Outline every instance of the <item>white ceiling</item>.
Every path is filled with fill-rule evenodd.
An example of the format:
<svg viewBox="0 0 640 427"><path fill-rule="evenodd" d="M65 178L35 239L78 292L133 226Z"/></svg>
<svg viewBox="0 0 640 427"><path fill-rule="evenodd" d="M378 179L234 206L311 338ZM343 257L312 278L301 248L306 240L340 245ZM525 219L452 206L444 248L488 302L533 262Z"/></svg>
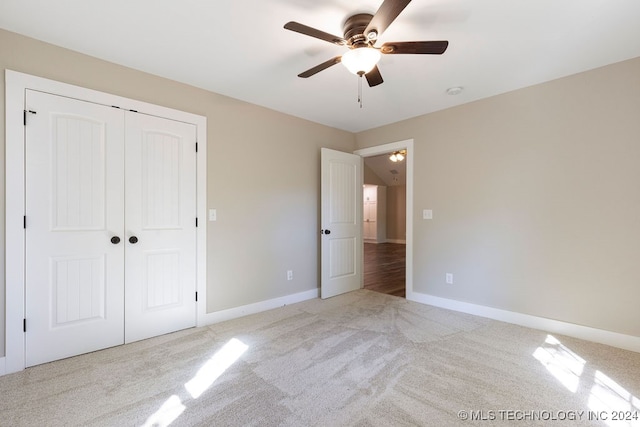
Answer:
<svg viewBox="0 0 640 427"><path fill-rule="evenodd" d="M76 0L0 0L0 27L93 56L344 130L357 132L609 64L640 56L640 0L413 0L379 39L378 45L386 41L447 40L451 43L443 55L385 55L378 66L386 82L375 88L363 87L364 108L360 109L357 100L357 78L339 64L307 79L298 78L297 74L342 53L346 48L282 29L285 23L293 20L341 37L344 19L358 12L375 13L383 0L118 0L98 1ZM464 91L458 96L446 95L446 88L463 85Z"/></svg>

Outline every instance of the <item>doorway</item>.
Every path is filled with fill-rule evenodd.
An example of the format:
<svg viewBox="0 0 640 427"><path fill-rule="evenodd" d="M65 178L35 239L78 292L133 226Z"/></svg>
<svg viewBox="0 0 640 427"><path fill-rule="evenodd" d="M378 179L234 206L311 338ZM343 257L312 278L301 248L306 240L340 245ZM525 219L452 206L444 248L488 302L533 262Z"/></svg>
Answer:
<svg viewBox="0 0 640 427"><path fill-rule="evenodd" d="M363 157L364 169L363 203L366 203L366 194L371 199L374 193L372 188L376 188L375 199L383 201L386 205L384 211L378 206L375 223L381 222L380 213L384 212L384 225L372 224L371 217L368 225L365 217L363 222L364 226L373 229L368 232L369 239L363 239L363 287L375 291L411 299L413 286L412 281L412 255L413 251L412 226L413 196L413 140L407 140L359 150L354 153ZM399 151L403 152L403 160L394 162L390 160L390 156ZM377 234L372 230L378 229Z"/></svg>

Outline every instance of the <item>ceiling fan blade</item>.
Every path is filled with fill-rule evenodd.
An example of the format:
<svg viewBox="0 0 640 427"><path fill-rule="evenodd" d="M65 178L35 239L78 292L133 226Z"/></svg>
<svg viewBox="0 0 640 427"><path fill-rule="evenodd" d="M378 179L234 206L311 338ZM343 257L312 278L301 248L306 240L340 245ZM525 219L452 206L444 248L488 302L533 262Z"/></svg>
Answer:
<svg viewBox="0 0 640 427"><path fill-rule="evenodd" d="M367 36L371 31L375 31L379 37L412 0L385 0L367 26L363 34Z"/></svg>
<svg viewBox="0 0 640 427"><path fill-rule="evenodd" d="M373 87L378 85L384 82L384 81L377 66L375 66L372 70L365 74L365 76L370 87Z"/></svg>
<svg viewBox="0 0 640 427"><path fill-rule="evenodd" d="M341 37L330 34L316 29L296 22L291 21L285 24L284 28L292 31L333 43L337 45L345 45L346 41Z"/></svg>
<svg viewBox="0 0 640 427"><path fill-rule="evenodd" d="M443 54L446 50L448 46L448 41L413 41L409 42L392 42L384 43L380 49L381 53L386 54Z"/></svg>
<svg viewBox="0 0 640 427"><path fill-rule="evenodd" d="M307 78L321 71L341 62L341 56L337 56L314 67L299 74L298 77Z"/></svg>

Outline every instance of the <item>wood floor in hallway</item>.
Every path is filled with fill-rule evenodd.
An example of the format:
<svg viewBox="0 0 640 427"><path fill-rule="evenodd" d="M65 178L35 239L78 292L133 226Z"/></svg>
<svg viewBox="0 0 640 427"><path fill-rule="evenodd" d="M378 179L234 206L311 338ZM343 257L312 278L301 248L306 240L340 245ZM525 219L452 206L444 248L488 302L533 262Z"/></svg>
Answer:
<svg viewBox="0 0 640 427"><path fill-rule="evenodd" d="M405 262L406 254L405 249L406 245L393 243L364 243L364 288L369 290L401 297L406 297L405 289L405 271L406 267Z"/></svg>

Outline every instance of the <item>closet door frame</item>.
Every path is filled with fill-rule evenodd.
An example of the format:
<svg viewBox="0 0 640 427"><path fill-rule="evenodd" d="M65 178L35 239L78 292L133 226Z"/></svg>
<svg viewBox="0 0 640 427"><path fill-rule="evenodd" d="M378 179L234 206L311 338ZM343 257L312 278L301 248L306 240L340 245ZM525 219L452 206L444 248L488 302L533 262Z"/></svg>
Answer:
<svg viewBox="0 0 640 427"><path fill-rule="evenodd" d="M196 288L198 296L196 326L204 325L206 314L206 244L207 226L206 217L207 171L206 167L207 153L207 121L206 117L60 82L10 70L5 71L5 118L6 128L5 151L5 252L5 287L6 291L5 336L5 371L0 374L16 372L25 369L26 363L24 322L25 318L25 230L24 226L25 208L25 154L24 150L25 132L25 119L27 124L29 119L29 106L25 105L25 94L27 89L63 96L161 117L193 124L197 127L196 133L198 146L196 186L196 215L199 220L196 232Z"/></svg>

